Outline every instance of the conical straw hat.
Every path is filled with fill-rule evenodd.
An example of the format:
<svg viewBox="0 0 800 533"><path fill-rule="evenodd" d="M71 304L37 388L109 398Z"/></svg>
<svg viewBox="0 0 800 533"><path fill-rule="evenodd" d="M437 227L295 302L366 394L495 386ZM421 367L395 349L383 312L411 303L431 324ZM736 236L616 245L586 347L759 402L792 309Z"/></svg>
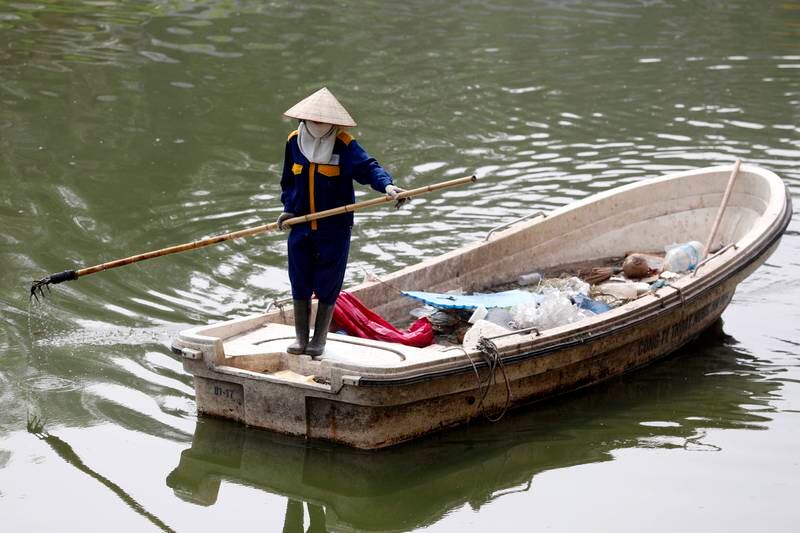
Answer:
<svg viewBox="0 0 800 533"><path fill-rule="evenodd" d="M344 107L327 88L324 87L302 100L289 109L284 114L285 116L301 120L308 120L345 127L351 127L356 126L356 123Z"/></svg>

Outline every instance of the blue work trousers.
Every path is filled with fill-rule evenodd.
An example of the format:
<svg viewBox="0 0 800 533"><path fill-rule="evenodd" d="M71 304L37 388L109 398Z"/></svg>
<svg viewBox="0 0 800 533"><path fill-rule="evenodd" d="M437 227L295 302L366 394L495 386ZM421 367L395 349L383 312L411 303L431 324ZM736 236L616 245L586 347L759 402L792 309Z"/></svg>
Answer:
<svg viewBox="0 0 800 533"><path fill-rule="evenodd" d="M320 228L312 231L308 224L302 224L292 228L289 234L288 241L289 277L291 282L293 299L310 300L315 293L320 303L331 305L335 303L342 286L348 258L351 234L351 227Z"/></svg>

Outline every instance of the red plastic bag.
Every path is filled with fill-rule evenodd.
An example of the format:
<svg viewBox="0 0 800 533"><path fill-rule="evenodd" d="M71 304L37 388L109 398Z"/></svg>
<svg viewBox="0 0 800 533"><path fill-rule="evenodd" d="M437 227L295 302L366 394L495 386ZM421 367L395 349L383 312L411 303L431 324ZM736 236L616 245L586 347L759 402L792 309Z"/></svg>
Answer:
<svg viewBox="0 0 800 533"><path fill-rule="evenodd" d="M425 316L417 320L405 331L399 330L376 313L368 308L354 296L342 290L339 295L335 305L333 319L338 328L343 329L349 335L357 337L397 343L417 347L426 347L433 343L434 336L432 325Z"/></svg>

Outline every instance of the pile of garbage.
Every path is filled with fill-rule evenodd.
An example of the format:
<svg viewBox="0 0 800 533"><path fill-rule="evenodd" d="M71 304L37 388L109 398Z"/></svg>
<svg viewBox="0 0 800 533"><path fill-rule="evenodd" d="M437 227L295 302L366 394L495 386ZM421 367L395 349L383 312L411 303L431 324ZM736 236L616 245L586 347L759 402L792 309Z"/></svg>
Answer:
<svg viewBox="0 0 800 533"><path fill-rule="evenodd" d="M493 337L522 330L539 331L569 324L610 310L661 288L671 280L694 269L704 256L704 246L697 241L665 247L665 254L629 253L620 266L597 267L586 273L547 278L536 272L520 276L514 289L496 292L465 294L461 291L434 293L407 291L402 294L421 301L424 305L413 310L412 315L417 318L426 317L432 326L438 344L460 345L467 349L475 348L480 337Z"/></svg>
<svg viewBox="0 0 800 533"><path fill-rule="evenodd" d="M441 294L409 291L403 293L427 304L412 311L414 317L427 316L440 344L462 344L469 349L475 347L480 337L490 337L528 328L542 330L574 322L611 309L609 305L589 297L591 286L576 276L562 278L542 279L529 291L517 289L494 293L463 294L460 290Z"/></svg>

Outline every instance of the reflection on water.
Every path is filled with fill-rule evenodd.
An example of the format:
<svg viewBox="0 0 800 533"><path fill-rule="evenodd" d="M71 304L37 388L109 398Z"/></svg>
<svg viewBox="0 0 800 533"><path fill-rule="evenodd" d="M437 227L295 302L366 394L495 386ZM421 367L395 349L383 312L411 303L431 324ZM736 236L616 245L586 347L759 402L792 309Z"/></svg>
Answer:
<svg viewBox="0 0 800 533"><path fill-rule="evenodd" d="M719 323L695 344L643 373L630 375L586 392L540 404L536 408L508 414L501 422L461 428L377 453L360 451L323 443L309 443L259 430L251 430L209 418L198 421L191 446L182 453L178 465L165 480L180 499L202 506L216 505L222 483L238 484L288 497L286 520L295 524L303 514L298 502L307 502L313 525L324 516L327 530L408 530L434 523L466 502L475 511L508 494L528 491L541 472L578 465L611 460L613 451L630 447L680 448L695 452L713 452L721 449L705 435L711 429L765 429L770 419L770 400L778 396L779 385L763 379L752 356L739 350L734 340L724 335ZM716 390L713 404L697 402L707 388ZM642 420L642 416L655 416L660 420Z"/></svg>
<svg viewBox="0 0 800 533"><path fill-rule="evenodd" d="M782 416L798 411L798 227L794 219L775 256L741 286L725 314L731 333L747 348L713 343L639 374L488 426L465 428L372 459L337 449L310 447L202 419L198 425L190 375L168 353L169 336L186 327L260 312L270 300L288 295L285 235L262 236L113 270L55 287L54 294L38 306L28 304L29 282L51 272L93 264L274 220L280 210L278 177L286 135L295 125L279 115L300 97L325 84L339 96L360 124L352 131L405 187L415 187L476 172L482 179L472 187L421 197L402 210L361 212L356 218L347 283L357 283L366 272L388 273L480 238L492 227L538 210L546 211L619 185L668 172L742 159L776 171L800 199L800 11L796 2L645 2L537 1L386 2L378 0L327 2L0 0L0 403L0 512L11 529L31 529L31 519L18 511L27 503L40 506L48 493L25 484L29 478L79 484L57 453L24 432L28 412L49 419L48 430L78 452L84 464L107 476L176 529L208 528L221 504L203 508L172 498L166 508L152 494L153 478L162 490L160 458L196 434L184 461L195 461L207 477L279 493L291 500L262 510L296 525L301 500L306 522L324 508L326 524L415 527L435 521L465 502L486 515L490 495L535 485L545 471L609 460L615 450L653 448L728 452L708 428L752 429L759 442L736 452L755 465L766 447L798 439ZM59 516L95 516L108 489L91 480L80 490L59 497ZM263 466L217 471L207 451L217 446L222 464L262 454L286 461L286 479ZM794 456L779 447L780 468L749 473L748 481L761 488L784 486ZM138 530L129 508L108 510L115 529ZM129 462L103 461L115 438L126 441ZM374 518L353 494L386 509L384 518ZM321 481L317 464L354 483ZM403 502L406 518L390 510L391 495ZM675 495L658 484L657 500L671 501ZM62 528L62 522L44 522L39 529ZM774 502L785 493L761 489ZM363 464L386 477L371 477Z"/></svg>
<svg viewBox="0 0 800 533"><path fill-rule="evenodd" d="M296 500L288 499L284 522L283 533L304 532L303 523L303 503ZM314 504L307 502L305 503L309 516L309 527L305 529L306 533L316 533L328 531L326 527L326 517L324 508Z"/></svg>
<svg viewBox="0 0 800 533"><path fill-rule="evenodd" d="M88 467L68 443L58 437L48 433L42 421L35 417L30 417L27 423L27 430L37 438L46 443L59 457L84 474L99 482L120 498L127 505L136 512L143 516L159 529L168 532L174 531L156 516L149 512L138 502L127 493L118 485L109 479Z"/></svg>

